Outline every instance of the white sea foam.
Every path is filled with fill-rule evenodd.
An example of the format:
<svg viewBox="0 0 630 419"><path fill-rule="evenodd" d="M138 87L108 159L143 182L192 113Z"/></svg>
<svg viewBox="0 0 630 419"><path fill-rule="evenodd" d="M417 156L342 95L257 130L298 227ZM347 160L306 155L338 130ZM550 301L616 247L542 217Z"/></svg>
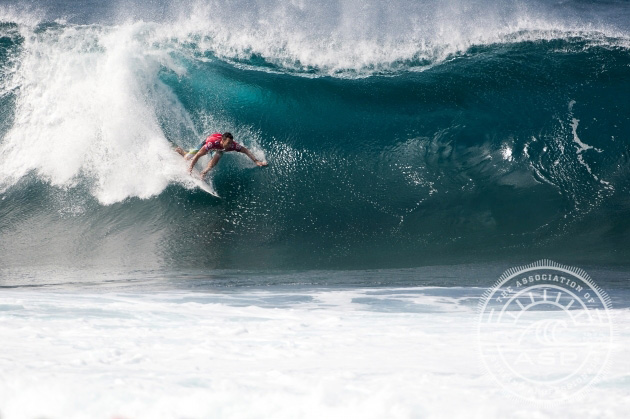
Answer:
<svg viewBox="0 0 630 419"><path fill-rule="evenodd" d="M239 291L226 293L107 294L19 291L0 292L0 414L7 419L42 417L65 418L289 417L430 417L623 417L630 405L627 397L630 363L621 351L614 352L612 374L578 398L565 404L543 407L516 402L485 375L476 351L476 314L448 296L431 297L431 289L396 289ZM627 310L616 312L619 331L618 350L628 346L630 316ZM408 308L398 304L400 300L413 303ZM413 310L428 303L433 309Z"/></svg>
<svg viewBox="0 0 630 419"><path fill-rule="evenodd" d="M177 112L177 102L169 91L156 77L161 66L169 66L166 53L156 54L147 51L136 35L147 27L140 23L110 29L99 27L65 27L40 33L29 32L24 41L24 50L15 76L20 87L16 105L14 124L0 145L0 182L4 188L11 185L32 171L55 186L73 186L84 174L93 181L93 194L104 204L116 202L131 196L145 198L161 192L170 181L185 181L184 165L171 150L158 123L157 114L162 109L174 108L173 113Z"/></svg>

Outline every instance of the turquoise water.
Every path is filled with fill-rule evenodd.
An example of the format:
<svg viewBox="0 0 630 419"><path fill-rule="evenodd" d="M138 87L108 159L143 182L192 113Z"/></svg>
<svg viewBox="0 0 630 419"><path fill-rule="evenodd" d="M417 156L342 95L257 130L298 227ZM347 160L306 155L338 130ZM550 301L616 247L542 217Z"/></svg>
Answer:
<svg viewBox="0 0 630 419"><path fill-rule="evenodd" d="M191 270L239 269L268 271L334 269L394 269L433 265L486 264L508 266L545 257L568 263L625 269L630 255L628 213L630 138L630 43L627 2L473 2L454 8L427 3L394 2L387 10L378 3L331 2L325 6L285 5L280 2L189 3L96 2L24 3L0 6L0 265L9 268L23 267L172 272ZM271 163L267 169L256 169L241 155L225 155L211 179L222 200L190 188L169 147L175 143L188 148L213 131L232 131L238 140Z"/></svg>

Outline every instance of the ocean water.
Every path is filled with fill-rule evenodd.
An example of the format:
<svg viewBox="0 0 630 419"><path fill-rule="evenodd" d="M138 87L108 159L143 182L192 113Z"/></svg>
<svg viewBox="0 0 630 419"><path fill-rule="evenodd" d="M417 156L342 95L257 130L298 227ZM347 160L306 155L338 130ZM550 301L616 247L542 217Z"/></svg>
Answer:
<svg viewBox="0 0 630 419"><path fill-rule="evenodd" d="M1 0L0 5L0 337L0 418L311 417L621 417L630 406L630 366L628 362L630 287L630 2L623 0L447 0L388 1L162 0ZM543 259L582 268L609 297L616 333L609 346L593 348L593 359L607 359L607 374L577 398L553 404L520 400L489 377L477 353L478 303L506 270ZM210 176L220 200L195 188L173 146L193 147L213 131L227 131L270 166L258 169L243 155L226 154Z"/></svg>

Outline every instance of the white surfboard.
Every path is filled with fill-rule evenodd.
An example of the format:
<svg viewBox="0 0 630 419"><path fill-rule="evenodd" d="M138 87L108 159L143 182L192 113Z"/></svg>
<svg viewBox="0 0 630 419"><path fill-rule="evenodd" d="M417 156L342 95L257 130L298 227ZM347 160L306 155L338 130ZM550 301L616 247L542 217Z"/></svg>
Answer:
<svg viewBox="0 0 630 419"><path fill-rule="evenodd" d="M192 180L195 185L200 189L218 198L221 198L215 190L211 182L207 182L201 179L201 173L199 169L194 168L190 174ZM184 156L185 164L185 169L188 173L189 168L190 160ZM193 151L191 150L189 153Z"/></svg>
<svg viewBox="0 0 630 419"><path fill-rule="evenodd" d="M201 173L199 169L194 168L191 173L191 177L196 186L206 192L218 198L221 198L218 194L214 189L211 183L201 180Z"/></svg>

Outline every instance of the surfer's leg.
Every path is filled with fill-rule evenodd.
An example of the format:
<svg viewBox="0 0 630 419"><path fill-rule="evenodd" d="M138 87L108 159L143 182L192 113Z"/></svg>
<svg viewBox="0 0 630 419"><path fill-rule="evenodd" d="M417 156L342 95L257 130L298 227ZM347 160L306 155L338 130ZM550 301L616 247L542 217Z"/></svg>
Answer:
<svg viewBox="0 0 630 419"><path fill-rule="evenodd" d="M205 140L200 143L200 145L195 149L190 149L186 151L182 148L178 146L174 149L177 153L184 157L187 161L194 157L195 154L205 146Z"/></svg>
<svg viewBox="0 0 630 419"><path fill-rule="evenodd" d="M195 149L190 149L186 152L180 147L179 147L175 150L180 154L187 160L188 160L192 159L195 155L197 153L202 149L204 148L205 144L205 140L200 143L200 145Z"/></svg>
<svg viewBox="0 0 630 419"><path fill-rule="evenodd" d="M200 150L197 149L189 149L187 153L183 155L186 160L189 160L193 158L195 154Z"/></svg>

